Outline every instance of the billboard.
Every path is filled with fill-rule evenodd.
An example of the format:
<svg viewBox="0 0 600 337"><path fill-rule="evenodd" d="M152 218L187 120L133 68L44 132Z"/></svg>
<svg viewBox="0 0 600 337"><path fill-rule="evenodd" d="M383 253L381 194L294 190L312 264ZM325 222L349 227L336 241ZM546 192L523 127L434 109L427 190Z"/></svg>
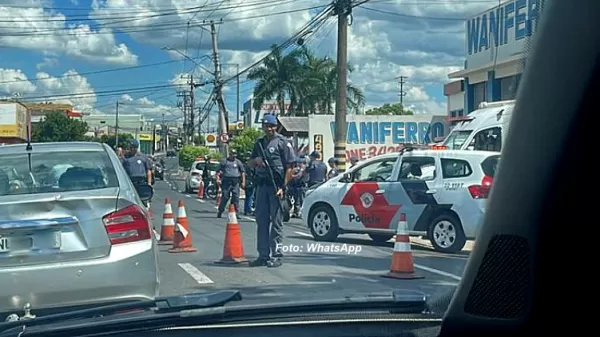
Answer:
<svg viewBox="0 0 600 337"><path fill-rule="evenodd" d="M501 61L522 53L525 47L527 39L534 34L537 27L538 17L544 5L544 0L510 0L468 19L466 23L466 69L476 69L496 60Z"/></svg>
<svg viewBox="0 0 600 337"><path fill-rule="evenodd" d="M28 115L26 107L18 103L0 102L0 137L5 137L18 138L26 140L28 136L27 133Z"/></svg>
<svg viewBox="0 0 600 337"><path fill-rule="evenodd" d="M361 160L392 152L398 152L401 148L400 144L407 143L426 144L431 143L438 138L445 137L449 131L449 126L443 115L408 115L400 116L378 115L347 115L347 124L346 156L348 161L350 157L356 157ZM321 153L324 160L333 157L335 128L334 115L309 115L309 137L313 140L312 149Z"/></svg>

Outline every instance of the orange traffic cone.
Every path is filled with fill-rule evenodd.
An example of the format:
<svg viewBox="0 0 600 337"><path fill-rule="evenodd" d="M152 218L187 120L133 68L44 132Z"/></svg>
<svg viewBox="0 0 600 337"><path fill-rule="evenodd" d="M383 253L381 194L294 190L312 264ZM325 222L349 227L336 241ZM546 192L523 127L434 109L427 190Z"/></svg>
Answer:
<svg viewBox="0 0 600 337"><path fill-rule="evenodd" d="M165 198L165 209L163 215L163 223L161 228L160 239L158 243L160 245L169 245L173 243L174 233L174 225L175 225L172 208L171 201L167 198Z"/></svg>
<svg viewBox="0 0 600 337"><path fill-rule="evenodd" d="M204 185L204 184L201 180L200 183L198 190L198 194L197 195L198 199L202 200L203 199Z"/></svg>
<svg viewBox="0 0 600 337"><path fill-rule="evenodd" d="M175 225L174 232L173 247L169 249L169 253L197 252L197 250L193 246L191 233L189 229L186 212L183 200L179 200L178 205L178 209L177 220Z"/></svg>
<svg viewBox="0 0 600 337"><path fill-rule="evenodd" d="M388 273L381 276L383 277L399 279L421 279L425 277L416 275L414 271L414 265L410 242L410 238L408 234L408 227L406 219L406 214L401 213L398 225L390 270Z"/></svg>
<svg viewBox="0 0 600 337"><path fill-rule="evenodd" d="M245 257L242 241L242 236L240 227L237 219L235 206L230 203L228 221L227 225L222 259L215 262L216 264L233 265L245 264L249 261Z"/></svg>

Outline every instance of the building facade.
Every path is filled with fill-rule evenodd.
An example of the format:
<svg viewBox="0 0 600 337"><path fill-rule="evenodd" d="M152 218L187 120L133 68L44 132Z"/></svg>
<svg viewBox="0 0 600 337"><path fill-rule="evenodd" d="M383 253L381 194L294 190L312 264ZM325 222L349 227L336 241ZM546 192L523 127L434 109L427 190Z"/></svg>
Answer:
<svg viewBox="0 0 600 337"><path fill-rule="evenodd" d="M459 108L453 108L461 105L456 102L462 97L462 115L467 114L476 109L482 101L498 101L515 99L517 91L525 65L526 56L533 36L536 30L539 16L544 4L544 0L511 0L469 18L466 22L465 61L463 70L449 74L449 78L454 81L446 85L451 86L446 93L446 86L444 89L448 103L448 116L453 117L458 117ZM455 82L461 83L462 91L456 92L458 86Z"/></svg>

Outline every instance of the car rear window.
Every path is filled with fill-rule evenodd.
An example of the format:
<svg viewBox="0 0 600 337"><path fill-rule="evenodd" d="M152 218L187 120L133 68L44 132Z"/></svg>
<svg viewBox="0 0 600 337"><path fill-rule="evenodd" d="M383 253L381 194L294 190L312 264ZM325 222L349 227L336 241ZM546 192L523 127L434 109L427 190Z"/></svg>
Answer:
<svg viewBox="0 0 600 337"><path fill-rule="evenodd" d="M119 186L114 167L106 151L57 151L55 152L31 153L31 171L29 167L28 154L0 154L0 195L29 194L91 190L114 187Z"/></svg>
<svg viewBox="0 0 600 337"><path fill-rule="evenodd" d="M487 157L481 164L482 169L485 175L493 178L494 177L497 170L497 167L499 163L500 156L498 155Z"/></svg>
<svg viewBox="0 0 600 337"><path fill-rule="evenodd" d="M216 171L220 168L220 164L215 162L212 162L208 164L209 171ZM196 170L204 170L205 166L205 162L200 162L195 165Z"/></svg>

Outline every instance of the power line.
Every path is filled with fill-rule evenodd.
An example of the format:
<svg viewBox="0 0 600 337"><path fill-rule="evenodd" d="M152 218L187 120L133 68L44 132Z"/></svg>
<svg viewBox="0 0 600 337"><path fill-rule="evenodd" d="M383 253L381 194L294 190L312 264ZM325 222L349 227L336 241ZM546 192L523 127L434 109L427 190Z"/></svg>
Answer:
<svg viewBox="0 0 600 337"><path fill-rule="evenodd" d="M50 30L44 30L8 33L0 33L0 38L5 37L36 36L34 37L45 36L52 36L57 35L56 33L61 32L60 35L65 36L75 35L77 36L110 34L110 35L146 32L156 32L182 29L188 25L182 24L180 21L175 23L153 24L152 25L123 27L114 27L115 30L86 31L82 30L74 31L75 29L65 27L60 29ZM308 7L284 11L272 12L265 14L235 18L220 21L220 23L227 23L264 18L274 16L307 11L309 10L320 9L327 6L311 6L313 7ZM192 28L196 28L209 26L209 23L195 23L189 25ZM7 29L13 27L0 27Z"/></svg>
<svg viewBox="0 0 600 337"><path fill-rule="evenodd" d="M0 81L0 84L12 83L23 82L34 82L47 80L54 79L66 78L71 77L92 75L97 74L110 73L114 72L123 71L153 67L169 64L177 63L181 60L172 60L168 61L154 63L146 64L135 66L112 68L102 70L86 72L79 73L67 74L59 76L51 76L43 78L22 79L18 79L7 81Z"/></svg>

